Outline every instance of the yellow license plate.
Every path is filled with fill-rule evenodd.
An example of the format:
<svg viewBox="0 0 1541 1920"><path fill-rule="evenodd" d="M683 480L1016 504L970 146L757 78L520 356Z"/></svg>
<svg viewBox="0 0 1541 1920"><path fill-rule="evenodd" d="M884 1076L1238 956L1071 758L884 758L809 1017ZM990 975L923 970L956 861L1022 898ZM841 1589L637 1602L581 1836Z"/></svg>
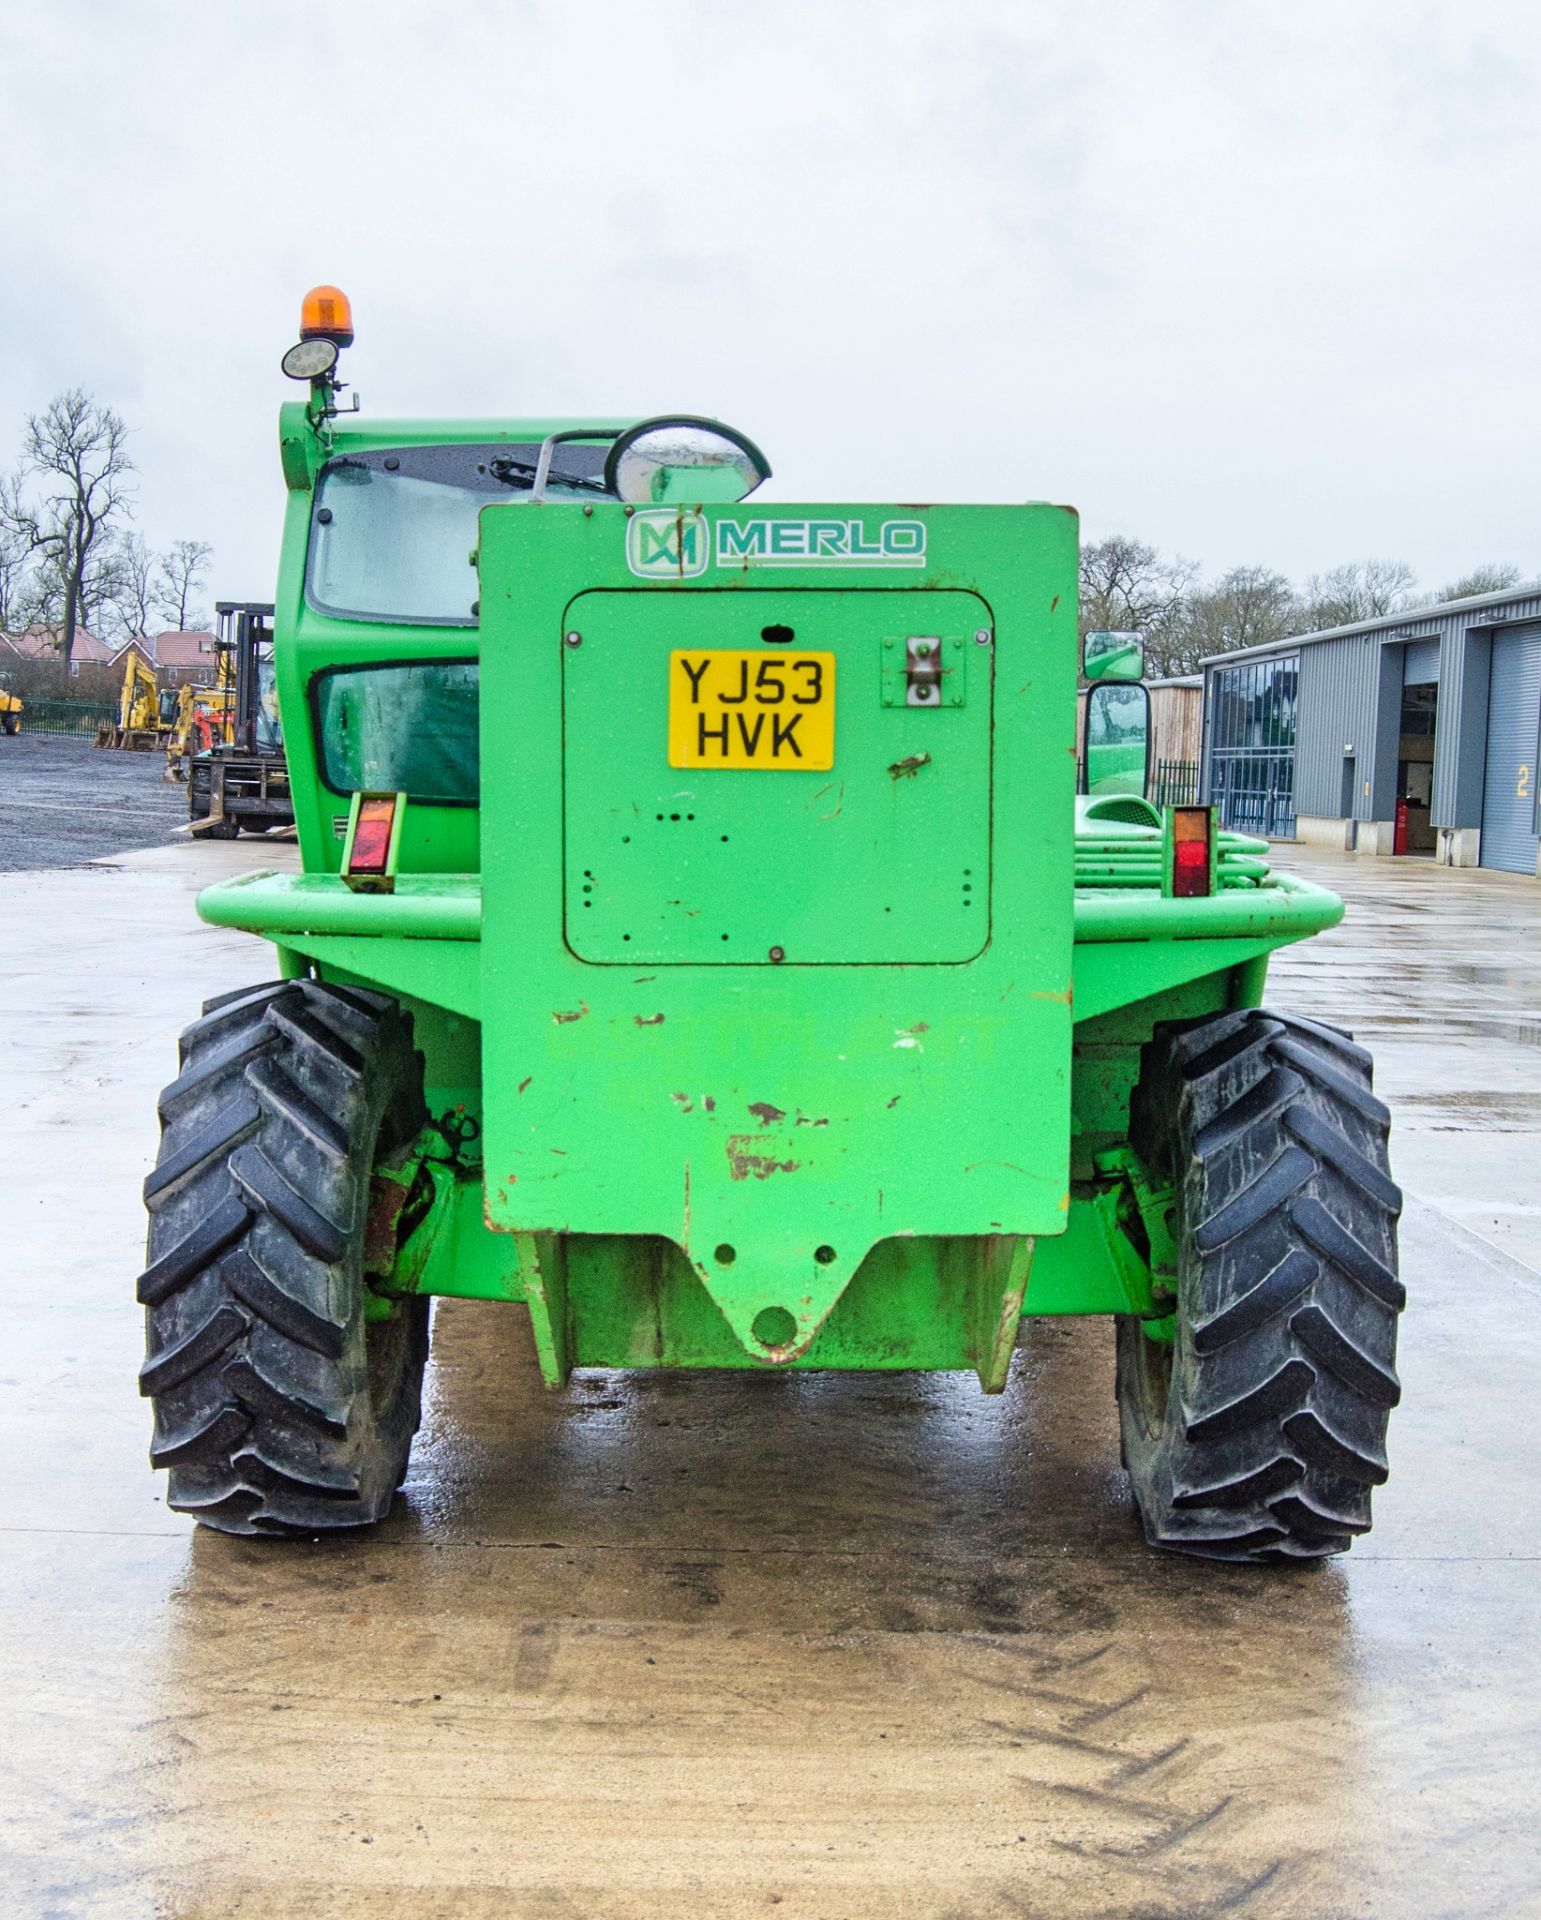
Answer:
<svg viewBox="0 0 1541 1920"><path fill-rule="evenodd" d="M671 651L669 670L669 763L672 767L698 769L827 770L834 765L835 693L835 656L828 652L781 653L699 649Z"/></svg>

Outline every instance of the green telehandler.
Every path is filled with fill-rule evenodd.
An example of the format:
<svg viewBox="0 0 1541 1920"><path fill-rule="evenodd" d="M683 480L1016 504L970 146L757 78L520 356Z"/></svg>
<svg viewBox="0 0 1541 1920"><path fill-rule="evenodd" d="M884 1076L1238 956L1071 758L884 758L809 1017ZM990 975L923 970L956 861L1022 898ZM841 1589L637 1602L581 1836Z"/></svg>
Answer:
<svg viewBox="0 0 1541 1920"><path fill-rule="evenodd" d="M1338 898L1268 863L1266 843L1218 829L1209 808L1156 809L1144 798L1148 721L1137 635L1091 635L1077 794L1077 517L1064 507L746 504L769 467L747 438L710 419L373 422L341 406L336 367L353 325L342 294L312 293L284 367L308 392L280 413L287 512L274 618L278 687L303 870L230 879L199 896L204 919L270 939L279 977L208 1001L161 1099L162 1151L149 1181L146 1392L172 1506L230 1533L305 1534L380 1521L407 1473L435 1295L502 1300L527 1312L544 1381L560 1390L574 1368L967 1369L1000 1392L1024 1315L1111 1315L1124 1463L1148 1541L1214 1559L1282 1562L1339 1552L1368 1527L1396 1382L1398 1195L1367 1053L1333 1025L1261 1008L1268 953L1338 922Z"/></svg>

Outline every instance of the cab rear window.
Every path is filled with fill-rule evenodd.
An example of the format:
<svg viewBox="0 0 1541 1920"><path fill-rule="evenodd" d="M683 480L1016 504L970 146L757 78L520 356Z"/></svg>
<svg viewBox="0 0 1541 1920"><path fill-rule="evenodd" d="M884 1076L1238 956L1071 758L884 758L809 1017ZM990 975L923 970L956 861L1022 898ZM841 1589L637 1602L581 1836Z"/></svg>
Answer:
<svg viewBox="0 0 1541 1920"><path fill-rule="evenodd" d="M474 661L435 661L336 669L317 676L310 685L320 763L328 786L339 792L382 790L405 792L414 800L461 805L476 805L479 787L478 714L478 667Z"/></svg>
<svg viewBox="0 0 1541 1920"><path fill-rule="evenodd" d="M306 592L311 607L330 616L404 624L475 627L477 582L468 557L478 541L479 512L486 505L523 499L540 450L539 444L501 443L407 446L356 453L334 459L322 471L315 494L307 559ZM575 498L593 487L605 456L605 447L564 443L553 464L549 498Z"/></svg>

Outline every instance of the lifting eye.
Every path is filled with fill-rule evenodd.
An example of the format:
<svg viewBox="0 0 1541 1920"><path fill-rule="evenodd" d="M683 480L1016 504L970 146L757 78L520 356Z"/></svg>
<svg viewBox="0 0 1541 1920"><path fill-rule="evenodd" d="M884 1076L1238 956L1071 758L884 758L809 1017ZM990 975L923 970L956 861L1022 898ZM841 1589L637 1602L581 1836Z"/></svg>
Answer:
<svg viewBox="0 0 1541 1920"><path fill-rule="evenodd" d="M794 630L789 626L778 624L771 624L761 629L761 637L766 643L783 644L791 643L795 637Z"/></svg>

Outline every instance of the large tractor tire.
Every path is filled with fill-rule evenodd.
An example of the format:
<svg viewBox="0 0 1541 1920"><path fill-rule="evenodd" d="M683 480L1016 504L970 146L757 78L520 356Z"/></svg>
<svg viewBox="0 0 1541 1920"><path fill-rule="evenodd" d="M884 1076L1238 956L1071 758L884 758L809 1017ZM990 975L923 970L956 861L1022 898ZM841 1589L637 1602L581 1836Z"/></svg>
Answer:
<svg viewBox="0 0 1541 1920"><path fill-rule="evenodd" d="M139 1386L154 1402L153 1466L170 1468L168 1504L221 1531L244 1534L314 1532L366 1525L384 1517L406 1472L428 1346L428 1300L373 1296L365 1275L366 1228L374 1171L408 1148L424 1120L421 1056L413 1050L411 1020L390 997L306 979L255 987L211 1001L181 1039L181 1073L161 1095L162 1141L157 1166L144 1185L150 1220L147 1266L137 1292L147 1311L147 1354Z"/></svg>
<svg viewBox="0 0 1541 1920"><path fill-rule="evenodd" d="M1178 1276L1175 1339L1163 1344L1132 1315L1118 1322L1117 1382L1124 1457L1148 1541L1158 1547L1237 1562L1316 1558L1341 1551L1370 1526L1370 1489L1386 1479L1385 1428L1400 1391L1394 1364L1397 1318L1406 1296L1397 1275L1396 1225L1402 1198L1387 1168L1388 1112L1371 1090L1371 1057L1342 1030L1296 1017L1250 1010L1159 1027L1144 1052L1131 1115L1131 1143L1151 1172L1173 1184Z"/></svg>

